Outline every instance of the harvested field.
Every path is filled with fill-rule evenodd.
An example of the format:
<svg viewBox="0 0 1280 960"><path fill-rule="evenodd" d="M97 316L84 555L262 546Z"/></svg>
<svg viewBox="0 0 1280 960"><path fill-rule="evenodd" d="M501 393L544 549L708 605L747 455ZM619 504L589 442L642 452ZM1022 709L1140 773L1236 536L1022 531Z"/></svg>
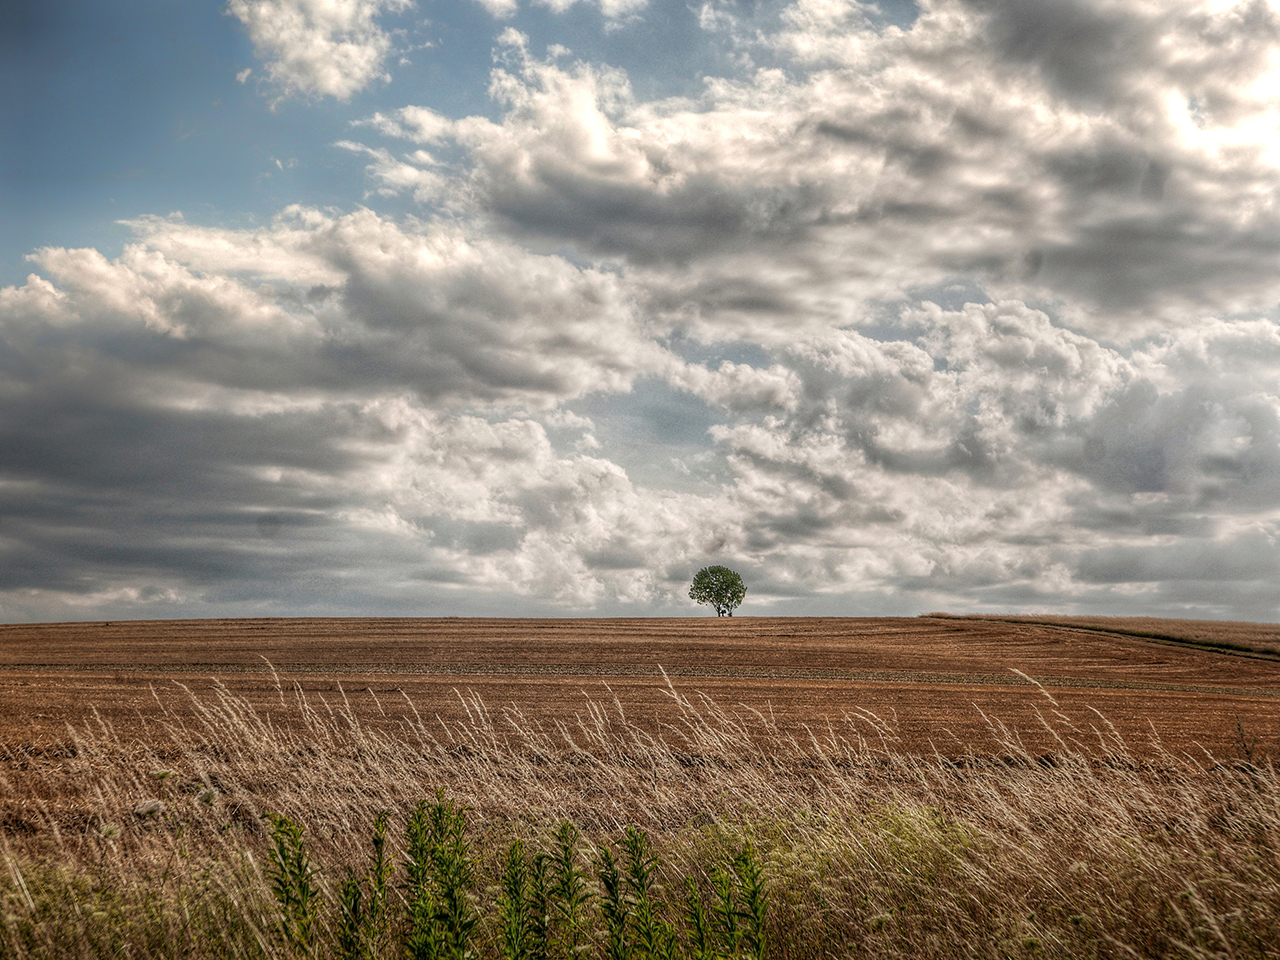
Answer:
<svg viewBox="0 0 1280 960"><path fill-rule="evenodd" d="M1065 714L1086 725L1104 716L1137 753L1157 734L1166 748L1235 756L1242 730L1273 746L1280 731L1280 657L1248 656L1099 631L1116 622L1093 618L1079 630L1066 620L1034 624L971 618L743 618L727 619L265 619L18 625L0 627L0 743L46 745L65 738L67 724L81 726L97 714L123 738L144 737L161 710L191 711L190 691L202 696L218 683L268 714L280 703L280 686L336 703L344 698L364 723L392 728L413 714L453 721L466 716L464 698L477 697L493 711L514 705L533 721L569 720L583 712L587 698L618 699L630 721L654 730L671 717L662 672L683 694L703 693L727 709L759 709L789 735L868 713L893 722L898 749L958 755L989 741L988 717L1017 730L1031 749L1051 751L1054 743L1037 719L1055 699ZM1256 648L1280 647L1280 628L1254 624L1247 637ZM1168 621L1143 621L1142 627L1176 636Z"/></svg>
<svg viewBox="0 0 1280 960"><path fill-rule="evenodd" d="M1135 617L1059 616L966 615L962 619L1059 626L1115 634L1121 634L1177 643L1219 648L1238 652L1280 657L1280 625L1263 623Z"/></svg>
<svg viewBox="0 0 1280 960"><path fill-rule="evenodd" d="M742 618L730 620L305 620L19 626L0 629L0 958L276 959L442 955L410 947L455 936L454 956L488 960L708 960L819 960L978 957L1280 957L1280 779L1275 762L1280 663L1269 659L1051 625L931 618L884 620ZM720 946L709 952L694 906L719 903ZM550 922L540 935L512 919L523 905ZM552 888L529 879L555 855ZM733 917L754 924L750 942L731 932ZM664 938L656 949L643 917L658 920ZM455 823L448 837L424 825Z"/></svg>

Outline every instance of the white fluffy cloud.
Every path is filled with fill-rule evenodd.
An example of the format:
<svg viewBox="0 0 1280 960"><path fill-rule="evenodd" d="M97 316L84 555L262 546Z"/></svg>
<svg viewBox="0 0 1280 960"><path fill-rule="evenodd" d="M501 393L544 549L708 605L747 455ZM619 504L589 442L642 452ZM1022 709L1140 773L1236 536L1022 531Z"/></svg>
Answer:
<svg viewBox="0 0 1280 960"><path fill-rule="evenodd" d="M553 13L564 13L576 4L581 3L595 3L605 18L615 19L633 16L648 6L649 0L535 0L535 2L550 9Z"/></svg>
<svg viewBox="0 0 1280 960"><path fill-rule="evenodd" d="M191 227L181 221L152 219L134 225L146 243L133 246L113 265L93 251L47 251L39 263L74 292L86 291L90 305L128 303L152 325L168 324L173 333L226 348L226 355L207 360L233 363L252 315L255 330L280 338L279 367L264 371L263 388L294 382L367 393L400 386L432 400L453 403L502 402L539 409L593 390L625 390L636 375L663 369L671 360L647 335L624 286L610 273L578 267L559 257L535 254L446 225L411 230L364 209L339 218L295 207L260 231L230 231ZM246 302L238 314L225 314L205 305L209 286Z"/></svg>
<svg viewBox="0 0 1280 960"><path fill-rule="evenodd" d="M375 20L385 10L402 10L412 6L412 0L228 0L228 10L245 26L259 58L265 62L269 75L288 94L331 96L343 101L384 75L384 63L392 42Z"/></svg>
<svg viewBox="0 0 1280 960"><path fill-rule="evenodd" d="M503 19L508 18L515 14L518 6L517 0L477 0L492 16Z"/></svg>
<svg viewBox="0 0 1280 960"><path fill-rule="evenodd" d="M615 277L441 227L410 232L365 210L338 219L297 209L260 231L223 231L155 218L135 225L141 239L113 261L92 250L45 249L35 259L45 276L0 291L6 413L0 438L6 457L5 510L23 530L5 549L25 549L29 562L9 564L8 610L42 583L40 596L107 578L167 577L148 603L211 595L251 603L261 571L279 563L282 575L340 582L364 550L379 557L354 586L376 595L393 585L454 584L566 602L653 598L657 573L645 565L654 557L680 555L699 510L672 507L678 497L636 490L621 469L607 461L554 450L539 416L562 432L581 434L591 421L551 409L586 392L626 391L635 377L679 364L647 336ZM100 513L102 503L132 501L113 516ZM115 584L117 599L135 595Z"/></svg>
<svg viewBox="0 0 1280 960"><path fill-rule="evenodd" d="M1184 331L1127 355L1052 325L1044 315L1012 302L947 311L930 304L902 315L900 340L873 340L851 331L801 341L781 358L803 382L798 407L778 406L755 422L726 423L713 431L736 474L734 503L744 520L736 550L760 560L759 574L779 595L804 591L932 598L941 606L1125 609L1134 607L1274 617L1274 572L1280 559L1280 440L1274 345L1277 327L1270 321L1217 322L1211 333ZM1254 355L1230 377L1222 374L1246 342Z"/></svg>
<svg viewBox="0 0 1280 960"><path fill-rule="evenodd" d="M367 159L370 204L398 194L417 199L421 218L291 207L263 228L230 230L147 217L115 260L93 250L42 249L27 284L0 290L0 508L7 518L0 615L91 602L114 607L411 609L419 597L469 613L492 609L679 610L693 569L720 560L744 572L757 610L840 612L1036 608L1280 618L1280 384L1277 16L1265 3L931 0L910 27L885 26L868 6L841 0L801 0L758 35L725 14L703 18L734 41L739 73L708 79L700 98L644 100L620 69L532 51L525 35L504 29L491 82L495 116L450 117L422 106L391 106L361 122L337 146ZM324 37L374 36L381 3L325 6L235 4L269 19L283 11L348 11ZM357 87L279 74L284 87L339 96Z"/></svg>
<svg viewBox="0 0 1280 960"><path fill-rule="evenodd" d="M1227 314L1268 307L1280 296L1274 265L1280 250L1280 144L1275 90L1280 83L1279 18L1266 4L931 1L909 29L875 27L856 3L805 0L784 13L782 30L755 43L757 56L784 58L741 79L709 79L701 100L637 101L624 74L598 65L535 58L520 35L507 31L508 67L495 72L491 93L507 109L500 123L474 117L416 127L407 111L398 132L435 141L450 135L468 151L475 207L527 236L572 242L586 253L685 267L670 295L714 314L725 296L794 299L802 286L810 292L793 306L847 321L848 305L959 277L975 277L1001 296L1052 296L1072 322L1115 338L1148 333L1164 322L1190 322L1207 311Z"/></svg>

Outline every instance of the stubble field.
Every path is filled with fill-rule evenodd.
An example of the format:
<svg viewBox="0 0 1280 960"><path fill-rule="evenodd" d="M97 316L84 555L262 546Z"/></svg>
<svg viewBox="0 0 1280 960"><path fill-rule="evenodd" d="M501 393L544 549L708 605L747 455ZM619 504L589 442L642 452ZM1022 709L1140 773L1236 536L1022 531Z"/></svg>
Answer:
<svg viewBox="0 0 1280 960"><path fill-rule="evenodd" d="M986 745L990 719L1000 720L1045 751L1053 746L1040 721L1048 702L1038 683L1072 716L1102 715L1139 752L1157 735L1168 750L1204 749L1217 756L1232 756L1241 728L1264 739L1280 737L1280 653L1280 625L1229 625L1258 653L1220 652L1099 630L1144 630L1201 641L1213 633L1206 622L1086 619L1078 630L1066 618L1051 625L964 618L736 618L715 619L289 619L170 621L0 626L0 734L4 742L45 744L65 738L66 724L81 725L96 713L124 738L147 737L149 721L167 711L190 712L190 693L207 693L216 683L270 714L281 684L330 703L343 699L365 723L389 728L412 714L454 720L466 717L465 701L477 697L493 711L514 705L531 719L566 720L583 713L587 699L619 700L629 720L655 730L673 717L662 673L684 694L704 694L724 707L764 711L790 734L867 713L892 722L901 749L953 755Z"/></svg>
<svg viewBox="0 0 1280 960"><path fill-rule="evenodd" d="M843 960L847 957L1280 957L1280 630L1263 624L930 617L909 619L493 620L247 620L0 626L0 958L433 958L456 960Z"/></svg>

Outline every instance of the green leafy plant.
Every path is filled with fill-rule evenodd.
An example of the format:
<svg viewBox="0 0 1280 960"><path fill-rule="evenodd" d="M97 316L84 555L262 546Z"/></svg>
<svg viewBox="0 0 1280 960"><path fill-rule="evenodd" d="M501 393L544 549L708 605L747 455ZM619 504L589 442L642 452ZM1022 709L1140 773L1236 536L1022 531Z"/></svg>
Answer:
<svg viewBox="0 0 1280 960"><path fill-rule="evenodd" d="M737 877L731 867L718 866L712 870L711 879L714 895L711 908L712 926L715 933L719 954L724 957L737 957L742 940L742 932L739 922L740 916L737 893Z"/></svg>
<svg viewBox="0 0 1280 960"><path fill-rule="evenodd" d="M597 875L601 888L600 912L605 925L605 960L631 960L633 950L629 937L629 929L631 921L631 904L624 894L622 875L612 851L607 847L601 847L598 852Z"/></svg>
<svg viewBox="0 0 1280 960"><path fill-rule="evenodd" d="M589 947L586 942L589 922L587 911L591 897L587 875L580 865L578 847L581 834L572 823L566 821L561 824L556 833L554 850L548 859L555 953L558 958L573 960Z"/></svg>
<svg viewBox="0 0 1280 960"><path fill-rule="evenodd" d="M388 907L388 894L390 882L395 870L395 862L389 854L387 834L390 815L385 809L376 815L372 840L373 849L368 877L369 890L368 905L365 915L366 932L371 946L376 951L384 936Z"/></svg>
<svg viewBox="0 0 1280 960"><path fill-rule="evenodd" d="M445 800L439 791L434 802L421 801L409 819L405 832L405 855L406 877L404 889L408 912L405 945L407 955L414 960L469 960L474 954L471 943L478 917L471 901L474 884L474 866L466 833L466 808Z"/></svg>
<svg viewBox="0 0 1280 960"><path fill-rule="evenodd" d="M388 887L395 868L394 862L388 853L387 832L390 813L381 810L374 819L372 845L373 849L368 870L363 878L350 874L343 880L339 892L338 916L335 937L335 948L341 960L368 960L378 956L385 935Z"/></svg>
<svg viewBox="0 0 1280 960"><path fill-rule="evenodd" d="M528 912L529 916L529 960L548 960L550 954L552 913L551 894L549 887L549 857L544 853L539 853L533 857L529 872Z"/></svg>
<svg viewBox="0 0 1280 960"><path fill-rule="evenodd" d="M512 841L504 859L502 875L502 892L497 904L500 933L500 947L502 960L529 960L531 926L529 888L529 870L524 844L519 839Z"/></svg>
<svg viewBox="0 0 1280 960"><path fill-rule="evenodd" d="M364 937L365 915L365 906L362 887L359 878L349 875L341 882L338 905L339 914L335 936L335 944L337 955L342 960L364 960L370 955Z"/></svg>
<svg viewBox="0 0 1280 960"><path fill-rule="evenodd" d="M643 960L671 960L677 951L674 927L662 917L656 897L656 883L659 864L651 849L647 835L636 827L628 826L622 844L627 859L625 879L632 911L632 955Z"/></svg>
<svg viewBox="0 0 1280 960"><path fill-rule="evenodd" d="M742 940L746 955L751 960L764 960L766 947L765 921L767 906L767 896L763 868L752 846L747 846L733 861L733 871L737 881L737 893L738 911L743 924Z"/></svg>
<svg viewBox="0 0 1280 960"><path fill-rule="evenodd" d="M690 960L710 960L716 956L713 946L712 930L706 908L696 881L692 876L686 876L684 881L685 889L683 918L685 925L685 934L688 942Z"/></svg>
<svg viewBox="0 0 1280 960"><path fill-rule="evenodd" d="M405 877L402 886L406 907L405 929L402 937L408 959L413 960L434 960L437 953L437 914L433 875L435 851L438 840L427 801L421 801L407 821L404 832L404 855Z"/></svg>
<svg viewBox="0 0 1280 960"><path fill-rule="evenodd" d="M713 894L709 916L693 881L687 881L685 917L694 956L716 956L754 960L764 960L766 949L767 892L763 867L753 847L748 845L730 860L713 868L710 878Z"/></svg>
<svg viewBox="0 0 1280 960"><path fill-rule="evenodd" d="M287 816L266 814L271 826L271 846L269 850L268 880L279 909L279 928L282 938L295 956L312 957L316 948L317 919L321 902L321 895L316 881L318 872L311 866L310 853L304 839L302 827Z"/></svg>

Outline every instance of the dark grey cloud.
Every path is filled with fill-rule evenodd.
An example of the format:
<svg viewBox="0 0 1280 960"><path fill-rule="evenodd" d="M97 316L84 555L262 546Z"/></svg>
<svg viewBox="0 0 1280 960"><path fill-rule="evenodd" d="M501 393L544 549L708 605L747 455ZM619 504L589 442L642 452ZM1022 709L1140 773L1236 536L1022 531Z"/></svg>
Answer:
<svg viewBox="0 0 1280 960"><path fill-rule="evenodd" d="M623 539L614 539L602 547L584 554L584 559L590 568L596 569L619 570L632 570L646 568L649 564L649 559L635 546Z"/></svg>
<svg viewBox="0 0 1280 960"><path fill-rule="evenodd" d="M1255 585L1271 591L1276 600L1280 600L1280 552L1274 538L1253 530L1220 542L1187 538L1175 544L1115 547L1084 552L1077 560L1076 574L1082 581L1093 583L1154 583L1175 584L1182 581Z"/></svg>
<svg viewBox="0 0 1280 960"><path fill-rule="evenodd" d="M1194 94L1200 86L1212 89L1220 110L1226 110L1235 98L1229 88L1256 70L1280 35L1280 16L1263 0L1253 0L1231 6L1191 3L1109 5L1085 0L965 0L965 4L983 14L985 31L1002 60L1034 66L1057 95L1097 112L1128 108L1148 100L1153 71L1163 71Z"/></svg>
<svg viewBox="0 0 1280 960"><path fill-rule="evenodd" d="M1133 95L1129 87L1153 61L1158 61L1156 18L1136 4L1130 7L1104 6L1084 0L972 0L971 6L985 15L985 28L1002 60L1035 65L1057 94L1091 108L1102 110Z"/></svg>
<svg viewBox="0 0 1280 960"><path fill-rule="evenodd" d="M1068 465L1108 490L1131 494L1159 492L1175 495L1200 508L1227 513L1271 509L1280 499L1280 425L1274 403L1265 397L1197 384L1172 394L1161 394L1147 381L1124 392L1080 429L1083 441Z"/></svg>

